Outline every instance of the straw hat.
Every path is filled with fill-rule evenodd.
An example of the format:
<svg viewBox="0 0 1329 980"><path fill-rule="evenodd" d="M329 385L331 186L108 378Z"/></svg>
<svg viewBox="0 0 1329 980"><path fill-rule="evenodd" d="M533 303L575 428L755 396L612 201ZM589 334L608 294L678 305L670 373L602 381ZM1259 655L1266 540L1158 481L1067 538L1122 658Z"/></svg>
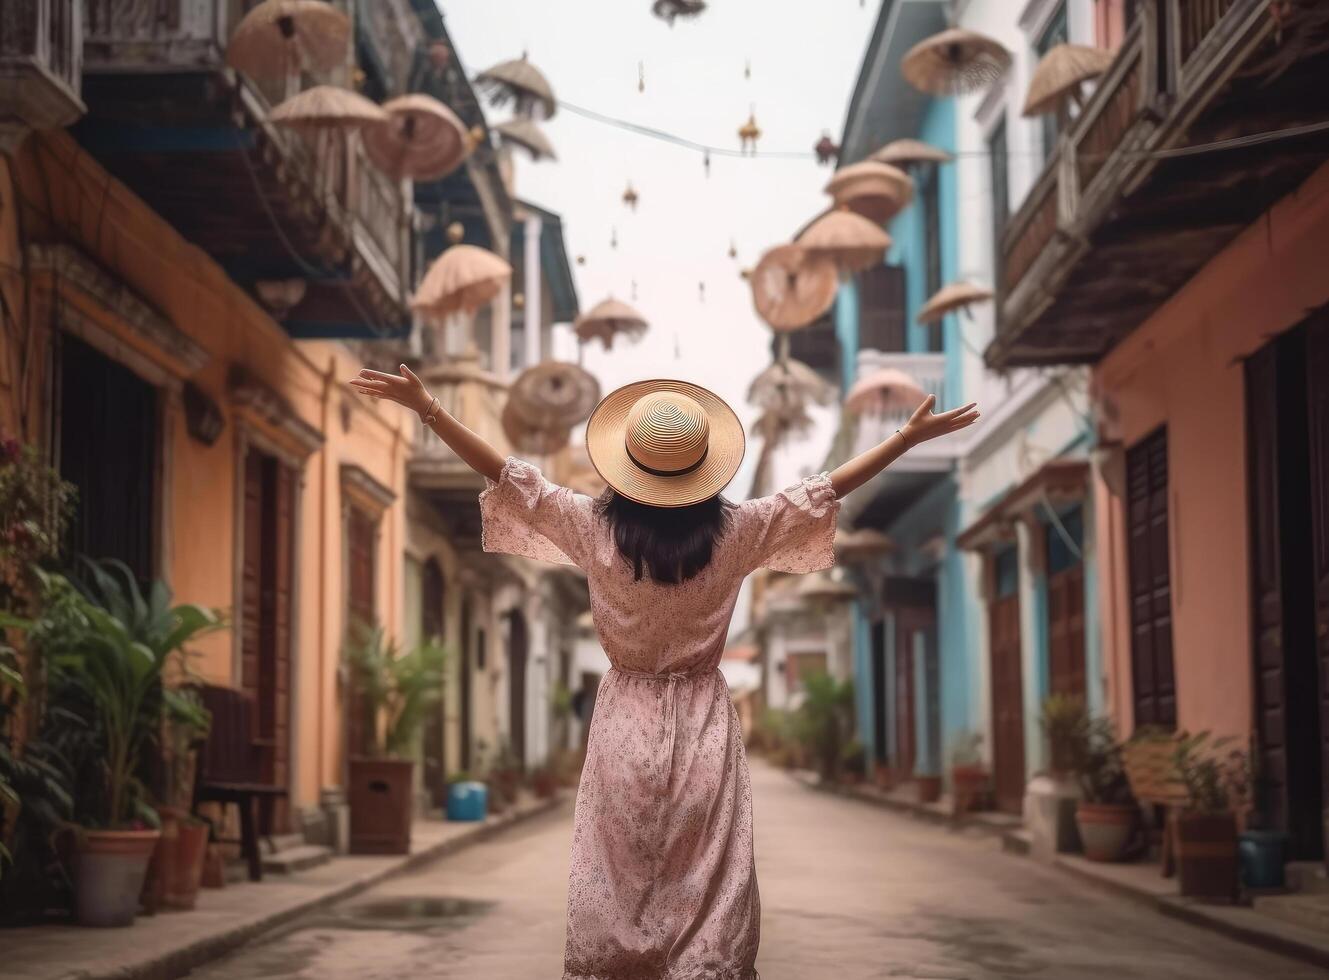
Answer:
<svg viewBox="0 0 1329 980"><path fill-rule="evenodd" d="M586 441L588 453L598 473L616 492L639 503L668 508L689 506L714 497L732 480L744 456L745 438L741 423L731 408L717 395L697 385L677 380L653 379L622 386L602 400L587 423Z"/></svg>

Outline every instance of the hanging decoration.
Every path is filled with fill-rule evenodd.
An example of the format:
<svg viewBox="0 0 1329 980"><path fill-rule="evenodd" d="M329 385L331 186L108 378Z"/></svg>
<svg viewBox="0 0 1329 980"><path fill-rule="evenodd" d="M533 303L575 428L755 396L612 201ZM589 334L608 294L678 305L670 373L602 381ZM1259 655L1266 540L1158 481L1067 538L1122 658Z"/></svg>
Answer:
<svg viewBox="0 0 1329 980"><path fill-rule="evenodd" d="M504 434L518 452L536 455L550 455L558 452L568 445L571 435L571 428L530 423L520 412L516 401L510 398L501 413L500 419Z"/></svg>
<svg viewBox="0 0 1329 980"><path fill-rule="evenodd" d="M738 251L734 241L731 237L731 240L728 251L728 255L731 260L737 259L738 255Z"/></svg>
<svg viewBox="0 0 1329 980"><path fill-rule="evenodd" d="M431 181L440 179L460 166L470 151L465 127L453 112L433 97L422 93L413 93L387 101L382 108L391 118L386 122L366 127L363 133L365 150L371 161L382 171L399 180Z"/></svg>
<svg viewBox="0 0 1329 980"><path fill-rule="evenodd" d="M892 243L890 236L877 224L845 207L841 206L828 211L811 223L798 237L797 243L814 256L822 256L833 262L842 279L881 262Z"/></svg>
<svg viewBox="0 0 1329 980"><path fill-rule="evenodd" d="M443 252L430 266L411 301L412 308L429 317L440 320L456 312L472 314L496 297L511 278L512 267L497 255L479 247L462 244L455 244Z"/></svg>
<svg viewBox="0 0 1329 980"><path fill-rule="evenodd" d="M634 212L636 211L639 198L638 194L633 187L630 179L622 196L623 203Z"/></svg>
<svg viewBox="0 0 1329 980"><path fill-rule="evenodd" d="M913 377L904 371L894 368L881 368L861 379L851 387L843 402L846 410L857 415L898 411L912 411L924 400L926 394Z"/></svg>
<svg viewBox="0 0 1329 980"><path fill-rule="evenodd" d="M745 80L751 80L751 67L750 58L745 63L744 72L744 76Z"/></svg>
<svg viewBox="0 0 1329 980"><path fill-rule="evenodd" d="M558 104L552 89L544 74L527 59L527 55L524 51L521 58L498 63L475 77L476 84L488 93L493 105L500 106L511 100L514 104L514 116L530 119L539 118L546 119L553 118Z"/></svg>
<svg viewBox="0 0 1329 980"><path fill-rule="evenodd" d="M369 124L388 123L391 117L381 107L357 93L331 85L318 85L305 90L277 105L270 114L271 121L276 124L300 130L342 129L355 130Z"/></svg>
<svg viewBox="0 0 1329 980"><path fill-rule="evenodd" d="M236 27L227 46L226 59L228 65L256 79L277 80L290 77L304 70L316 74L324 74L344 63L348 55L351 30L350 20L344 12L321 0L264 0L247 13Z"/></svg>
<svg viewBox="0 0 1329 980"><path fill-rule="evenodd" d="M744 155L755 155L757 143L763 133L755 120L755 106L750 111L749 119L739 128L738 133L740 139L741 149Z"/></svg>
<svg viewBox="0 0 1329 980"><path fill-rule="evenodd" d="M703 161L704 173L707 178L709 178L711 170L711 163L709 150L705 150L703 154Z"/></svg>
<svg viewBox="0 0 1329 980"><path fill-rule="evenodd" d="M518 116L499 123L492 128L498 133L503 143L515 145L528 152L534 161L538 162L543 159L557 159L555 152L549 140L537 123L531 118Z"/></svg>
<svg viewBox="0 0 1329 980"><path fill-rule="evenodd" d="M890 220L912 201L914 192L913 181L906 173L893 165L867 160L838 169L826 186L825 192L831 196L836 204L846 207L880 224Z"/></svg>
<svg viewBox="0 0 1329 980"><path fill-rule="evenodd" d="M638 74L638 89L639 93L645 93L644 61L639 61L638 66L639 71Z"/></svg>
<svg viewBox="0 0 1329 980"><path fill-rule="evenodd" d="M618 245L618 239L616 227L611 227L611 232L610 247L613 249L617 249Z"/></svg>
<svg viewBox="0 0 1329 980"><path fill-rule="evenodd" d="M631 340L639 339L649 326L643 315L627 304L611 297L599 303L578 317L574 323L574 332L583 343L598 338L606 350L611 349L617 336L622 335Z"/></svg>
<svg viewBox="0 0 1329 980"><path fill-rule="evenodd" d="M828 165L838 159L839 153L839 148L828 132L824 131L822 135L815 145L814 150L819 165Z"/></svg>
<svg viewBox="0 0 1329 980"><path fill-rule="evenodd" d="M509 386L509 398L518 416L531 426L564 429L570 429L587 419L599 401L601 394L599 382L594 376L578 365L558 361L546 360L523 371Z"/></svg>
<svg viewBox="0 0 1329 980"><path fill-rule="evenodd" d="M831 259L813 256L797 244L784 244L768 250L762 257L752 275L751 282L754 308L766 324L778 332L795 330L808 326L819 318L833 305L839 286L835 265Z"/></svg>
<svg viewBox="0 0 1329 980"><path fill-rule="evenodd" d="M951 311L960 311L968 315L970 306L976 303L990 301L993 296L992 290L966 281L957 281L944 286L925 303L918 313L916 319L919 324L931 324L940 322Z"/></svg>
<svg viewBox="0 0 1329 980"><path fill-rule="evenodd" d="M1094 47L1065 43L1054 46L1040 60L1031 78L1022 114L1026 117L1055 113L1062 118L1067 115L1071 102L1080 107L1082 101L1081 87L1084 82L1098 77L1110 67L1114 57L1112 52Z"/></svg>
<svg viewBox="0 0 1329 980"><path fill-rule="evenodd" d="M906 167L932 163L938 164L952 162L953 156L948 152L916 139L902 138L887 144L869 156L869 160L899 167Z"/></svg>
<svg viewBox="0 0 1329 980"><path fill-rule="evenodd" d="M901 70L904 77L913 87L925 94L940 96L963 95L985 89L1000 78L1011 64L1011 54L997 41L983 34L958 28L951 28L923 40L910 49L901 61Z"/></svg>
<svg viewBox="0 0 1329 980"><path fill-rule="evenodd" d="M700 281L698 285L699 297L699 302L705 303L706 299L706 286L704 281Z"/></svg>
<svg viewBox="0 0 1329 980"><path fill-rule="evenodd" d="M578 266L585 266L587 258L584 254L578 254L576 257L576 262Z"/></svg>
<svg viewBox="0 0 1329 980"><path fill-rule="evenodd" d="M459 221L453 221L446 227L446 235L449 243L453 245L461 243L465 236L465 229L463 224Z"/></svg>
<svg viewBox="0 0 1329 980"><path fill-rule="evenodd" d="M675 19L682 17L686 19L696 17L706 9L707 4L702 0L653 0L652 11L655 16L664 20L672 27Z"/></svg>
<svg viewBox="0 0 1329 980"><path fill-rule="evenodd" d="M796 408L805 408L810 405L828 406L835 400L836 389L806 363L789 357L772 363L754 378L749 387L747 395L749 403L766 411Z"/></svg>
<svg viewBox="0 0 1329 980"><path fill-rule="evenodd" d="M638 289L637 282L635 279L631 281L630 297L633 302L636 302L638 297Z"/></svg>

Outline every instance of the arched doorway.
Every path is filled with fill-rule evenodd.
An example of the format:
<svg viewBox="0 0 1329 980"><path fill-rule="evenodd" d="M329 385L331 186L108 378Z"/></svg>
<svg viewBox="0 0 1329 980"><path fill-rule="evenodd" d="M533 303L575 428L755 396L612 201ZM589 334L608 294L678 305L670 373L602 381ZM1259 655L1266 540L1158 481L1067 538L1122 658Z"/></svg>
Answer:
<svg viewBox="0 0 1329 980"><path fill-rule="evenodd" d="M516 758L524 768L526 761L526 670L528 651L527 623L521 610L514 610L509 614L508 657L509 685L509 715L510 747Z"/></svg>
<svg viewBox="0 0 1329 980"><path fill-rule="evenodd" d="M446 735L445 715L447 702L441 701L427 713L423 728L423 781L433 803L439 807L445 802L447 782L445 741ZM420 636L424 642L442 642L445 634L445 582L441 567L436 559L430 558L423 566L421 578L421 623Z"/></svg>

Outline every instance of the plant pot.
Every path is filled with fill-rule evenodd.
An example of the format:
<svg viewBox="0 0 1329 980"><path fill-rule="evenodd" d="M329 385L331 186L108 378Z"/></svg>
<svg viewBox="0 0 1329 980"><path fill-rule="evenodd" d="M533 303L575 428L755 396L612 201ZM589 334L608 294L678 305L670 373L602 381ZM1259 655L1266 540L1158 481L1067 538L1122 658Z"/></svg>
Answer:
<svg viewBox="0 0 1329 980"><path fill-rule="evenodd" d="M410 760L380 758L352 757L349 764L350 854L406 854L410 851L414 763Z"/></svg>
<svg viewBox="0 0 1329 980"><path fill-rule="evenodd" d="M1231 814L1201 814L1181 813L1175 819L1176 856L1181 896L1230 902L1236 895L1238 866L1237 827L1235 816Z"/></svg>
<svg viewBox="0 0 1329 980"><path fill-rule="evenodd" d="M989 776L985 768L980 765L966 765L954 765L951 770L952 788L954 799L954 811L957 815L979 809L989 781Z"/></svg>
<svg viewBox="0 0 1329 980"><path fill-rule="evenodd" d="M926 805L934 804L940 800L942 789L942 780L940 776L930 775L915 775L914 780L916 792L916 799L919 804Z"/></svg>
<svg viewBox="0 0 1329 980"><path fill-rule="evenodd" d="M1137 807L1130 804L1105 804L1081 802L1076 805L1075 820L1085 857L1092 861L1113 862L1119 860L1134 829L1137 816Z"/></svg>
<svg viewBox="0 0 1329 980"><path fill-rule="evenodd" d="M148 865L161 834L156 830L116 831L80 830L74 860L76 888L76 919L80 925L99 927L117 927L131 925L138 910Z"/></svg>
<svg viewBox="0 0 1329 980"><path fill-rule="evenodd" d="M488 790L484 784L476 781L461 781L450 784L448 788L446 811L447 819L451 821L482 821L486 818Z"/></svg>
<svg viewBox="0 0 1329 980"><path fill-rule="evenodd" d="M1287 840L1286 834L1276 831L1252 830L1240 833L1238 847L1241 880L1245 887L1252 889L1282 889L1285 885L1285 851Z"/></svg>
<svg viewBox="0 0 1329 980"><path fill-rule="evenodd" d="M202 821L186 820L177 822L177 832L174 842L171 874L166 877L164 905L168 909L189 910L195 907L208 851L209 826Z"/></svg>
<svg viewBox="0 0 1329 980"><path fill-rule="evenodd" d="M558 782L553 773L541 769L533 776L533 788L537 797L541 799L548 799L554 796L557 790Z"/></svg>
<svg viewBox="0 0 1329 980"><path fill-rule="evenodd" d="M140 913L153 916L164 907L168 883L173 874L179 823L172 817L162 812L160 834L153 851L144 878L144 882L140 897Z"/></svg>

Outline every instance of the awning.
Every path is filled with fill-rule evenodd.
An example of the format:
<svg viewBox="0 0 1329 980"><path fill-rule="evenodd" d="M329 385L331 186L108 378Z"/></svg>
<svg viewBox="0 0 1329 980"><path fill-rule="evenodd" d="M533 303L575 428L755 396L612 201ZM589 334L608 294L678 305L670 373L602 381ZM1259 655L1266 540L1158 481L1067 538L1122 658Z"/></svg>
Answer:
<svg viewBox="0 0 1329 980"><path fill-rule="evenodd" d="M1005 493L956 538L958 546L965 550L980 550L998 542L1014 539L1013 523L1040 503L1046 501L1056 503L1083 499L1088 486L1089 464L1087 460L1059 458L1048 461L1021 483Z"/></svg>

